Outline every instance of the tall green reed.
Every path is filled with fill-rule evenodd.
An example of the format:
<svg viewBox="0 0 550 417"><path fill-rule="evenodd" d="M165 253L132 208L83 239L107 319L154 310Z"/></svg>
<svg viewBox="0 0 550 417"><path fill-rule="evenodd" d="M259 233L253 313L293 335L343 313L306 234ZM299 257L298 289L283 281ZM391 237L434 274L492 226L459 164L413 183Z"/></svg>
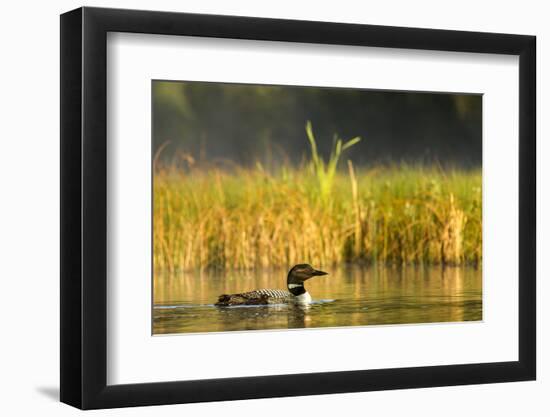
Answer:
<svg viewBox="0 0 550 417"><path fill-rule="evenodd" d="M345 142L340 138L335 135L334 145L327 163L319 154L311 122L307 120L306 127L306 131L311 150L311 166L318 182L320 195L323 202L328 202L336 174L339 160L343 152L347 149L360 142L361 138L359 137L355 137Z"/></svg>

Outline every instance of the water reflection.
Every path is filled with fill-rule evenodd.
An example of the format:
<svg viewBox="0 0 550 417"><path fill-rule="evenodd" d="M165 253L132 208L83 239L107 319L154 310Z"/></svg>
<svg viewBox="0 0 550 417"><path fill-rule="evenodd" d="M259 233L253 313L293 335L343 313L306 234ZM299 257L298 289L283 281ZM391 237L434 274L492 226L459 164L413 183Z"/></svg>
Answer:
<svg viewBox="0 0 550 417"><path fill-rule="evenodd" d="M481 270L473 268L426 268L418 267L396 268L379 268L344 267L330 270L330 275L309 280L307 287L315 302L308 306L285 305L218 307L212 306L219 294L241 292L258 288L285 288L286 271L278 270L242 273L233 272L225 274L203 272L174 274L156 274L154 282L153 330L154 334L248 330L351 326L383 324L473 321L482 320L482 287Z"/></svg>

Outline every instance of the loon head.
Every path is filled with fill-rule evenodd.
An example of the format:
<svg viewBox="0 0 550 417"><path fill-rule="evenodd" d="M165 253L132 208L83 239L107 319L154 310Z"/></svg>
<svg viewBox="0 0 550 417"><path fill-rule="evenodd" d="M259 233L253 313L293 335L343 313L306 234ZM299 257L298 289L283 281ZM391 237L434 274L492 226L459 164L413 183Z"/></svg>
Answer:
<svg viewBox="0 0 550 417"><path fill-rule="evenodd" d="M287 279L287 284L289 292L296 296L299 296L307 292L304 287L304 282L312 277L326 275L329 273L314 269L311 265L307 264L297 264L289 271Z"/></svg>

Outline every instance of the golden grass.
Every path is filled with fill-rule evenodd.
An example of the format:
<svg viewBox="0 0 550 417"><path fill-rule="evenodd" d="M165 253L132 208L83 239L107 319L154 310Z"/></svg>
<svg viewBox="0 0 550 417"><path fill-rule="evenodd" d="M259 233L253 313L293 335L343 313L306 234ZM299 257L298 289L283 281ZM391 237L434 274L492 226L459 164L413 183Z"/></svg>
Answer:
<svg viewBox="0 0 550 417"><path fill-rule="evenodd" d="M306 261L319 267L347 262L399 264L479 264L482 258L481 170L463 171L400 165L358 170L349 160L347 170L335 170L328 191L323 188L311 163L297 168L283 166L277 173L268 173L259 165L253 169L238 168L231 170L156 165L154 176L154 267L156 271L174 271L211 268L230 269L249 269L292 265Z"/></svg>

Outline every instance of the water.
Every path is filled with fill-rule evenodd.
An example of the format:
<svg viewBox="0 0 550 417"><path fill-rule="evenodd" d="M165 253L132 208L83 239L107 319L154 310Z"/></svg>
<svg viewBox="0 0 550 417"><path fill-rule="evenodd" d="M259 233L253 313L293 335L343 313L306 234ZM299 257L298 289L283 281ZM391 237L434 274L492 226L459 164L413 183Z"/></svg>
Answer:
<svg viewBox="0 0 550 417"><path fill-rule="evenodd" d="M482 321L482 285L481 270L473 268L424 268L418 267L396 268L369 268L347 267L336 269L328 269L330 276L316 277L306 282L306 287L312 296L313 304L306 306L285 305L214 307L219 294L241 292L261 288L286 288L286 271L279 270L250 273L203 273L159 274L154 279L153 334L164 334L277 329L330 327L414 323Z"/></svg>

